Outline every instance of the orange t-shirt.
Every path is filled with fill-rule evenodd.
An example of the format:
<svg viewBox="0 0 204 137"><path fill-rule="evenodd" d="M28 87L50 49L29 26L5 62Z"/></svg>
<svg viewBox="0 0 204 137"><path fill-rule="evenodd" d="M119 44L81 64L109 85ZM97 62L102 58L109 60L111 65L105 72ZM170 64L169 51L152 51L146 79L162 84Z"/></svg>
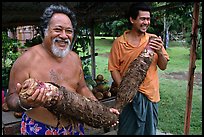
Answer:
<svg viewBox="0 0 204 137"><path fill-rule="evenodd" d="M145 33L145 34L141 39L139 46L136 47L128 43L126 39L126 33L130 30L126 31L125 30L124 34L117 38L113 43L110 53L108 63L108 70L111 71L117 70L119 71L121 76L125 76L124 75L128 68L130 64L144 49L148 41L150 35L151 36L156 36L156 35L148 33ZM145 94L147 98L153 102L156 102L160 101L159 86L159 80L158 76L157 67L158 55L156 54L155 53L154 58L147 72L146 77L142 84L140 85L139 90L141 93ZM165 57L169 60L169 56L164 47L162 47L162 51Z"/></svg>

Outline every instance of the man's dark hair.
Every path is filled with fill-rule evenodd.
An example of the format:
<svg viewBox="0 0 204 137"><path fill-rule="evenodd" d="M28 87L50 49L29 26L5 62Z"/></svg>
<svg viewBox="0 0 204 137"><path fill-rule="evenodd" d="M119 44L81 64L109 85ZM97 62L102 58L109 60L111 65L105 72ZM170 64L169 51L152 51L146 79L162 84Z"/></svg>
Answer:
<svg viewBox="0 0 204 137"><path fill-rule="evenodd" d="M49 24L50 20L54 13L62 13L68 16L70 19L71 20L74 31L76 30L77 24L76 16L75 16L74 12L73 12L68 8L62 5L58 4L59 5L51 5L45 9L43 14L41 18L41 24L42 34L44 38L44 34L45 28L46 30Z"/></svg>
<svg viewBox="0 0 204 137"><path fill-rule="evenodd" d="M147 4L142 2L140 2L132 4L129 8L128 14L128 18L131 17L134 19L136 19L139 14L139 10L144 11L149 11L151 14L151 9Z"/></svg>

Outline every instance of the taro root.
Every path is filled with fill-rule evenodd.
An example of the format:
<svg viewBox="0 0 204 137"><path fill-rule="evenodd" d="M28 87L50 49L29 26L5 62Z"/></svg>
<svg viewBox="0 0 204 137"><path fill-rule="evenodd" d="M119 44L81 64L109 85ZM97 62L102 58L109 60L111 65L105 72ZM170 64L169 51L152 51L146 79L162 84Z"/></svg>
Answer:
<svg viewBox="0 0 204 137"><path fill-rule="evenodd" d="M15 112L13 113L16 118L22 118L23 112Z"/></svg>
<svg viewBox="0 0 204 137"><path fill-rule="evenodd" d="M122 109L126 104L127 104L132 101L137 92L140 85L144 80L146 76L147 71L149 68L150 64L151 64L153 59L154 53L153 51L146 48L145 48L134 61L130 63L130 65L123 78L118 88L116 96L115 108L119 110L120 113Z"/></svg>
<svg viewBox="0 0 204 137"><path fill-rule="evenodd" d="M98 91L93 95L99 100L102 100L104 97L103 93Z"/></svg>
<svg viewBox="0 0 204 137"><path fill-rule="evenodd" d="M7 103L5 101L2 105L2 111L7 112L11 110L9 109Z"/></svg>
<svg viewBox="0 0 204 137"><path fill-rule="evenodd" d="M38 88L43 87L49 91L46 95L47 95L48 99L44 105L47 109L58 117L71 118L80 122L82 122L90 126L97 128L105 127L109 127L115 123L118 119L118 115L115 114L109 111L110 108L98 101L91 100L75 92L68 91L65 87L56 85L57 84L45 82L46 83L44 83L34 79L31 78L24 81L22 90L19 94L20 99L24 99L32 95L33 91L37 89Z"/></svg>
<svg viewBox="0 0 204 137"><path fill-rule="evenodd" d="M107 98L111 97L111 92L109 91L104 91L103 94L105 98Z"/></svg>

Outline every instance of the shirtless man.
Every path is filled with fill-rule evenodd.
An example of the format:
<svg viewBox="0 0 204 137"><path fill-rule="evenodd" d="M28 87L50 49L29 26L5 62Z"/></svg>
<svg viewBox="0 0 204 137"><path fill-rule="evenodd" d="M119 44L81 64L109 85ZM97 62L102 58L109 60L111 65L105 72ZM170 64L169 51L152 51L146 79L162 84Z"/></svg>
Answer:
<svg viewBox="0 0 204 137"><path fill-rule="evenodd" d="M42 17L42 26L44 34L44 38L42 44L37 45L32 47L16 60L10 72L9 91L7 95L7 99L8 107L12 110L19 112L25 112L22 117L21 128L21 134L26 135L30 135L35 134L39 135L54 134L61 135L70 134L79 135L84 133L83 123L79 123L74 126L70 124L70 120L60 119L59 121L56 116L42 106L46 99L46 91L42 88L36 90L32 96L28 98L26 102L24 101L20 101L18 95L21 89L21 85L26 79L30 78L34 78L43 82L53 82L59 85L66 87L67 90L71 91L76 92L87 97L91 99L96 100L96 99L92 93L88 88L85 81L80 58L76 53L70 50L71 45L73 44L74 32L76 29L77 22L76 21L75 14L67 8L61 5L52 5L46 8ZM114 113L119 113L116 109L111 108L110 111Z"/></svg>

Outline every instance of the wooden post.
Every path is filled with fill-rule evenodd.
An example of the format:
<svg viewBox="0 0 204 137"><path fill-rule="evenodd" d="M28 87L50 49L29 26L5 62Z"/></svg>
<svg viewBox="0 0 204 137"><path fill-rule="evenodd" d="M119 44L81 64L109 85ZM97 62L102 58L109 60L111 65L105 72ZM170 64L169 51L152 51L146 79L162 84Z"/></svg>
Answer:
<svg viewBox="0 0 204 137"><path fill-rule="evenodd" d="M194 5L193 15L192 20L192 45L190 51L190 59L189 68L188 83L187 88L186 105L185 119L184 128L184 134L187 135L189 134L190 125L190 121L192 106L192 101L193 89L194 73L196 66L195 67L196 55L197 38L198 29L198 25L199 9L199 2L195 2Z"/></svg>
<svg viewBox="0 0 204 137"><path fill-rule="evenodd" d="M92 68L91 66L92 70L92 79L95 79L96 74L95 71L96 66L95 63L95 45L94 40L95 42L94 37L94 20L92 20L91 23L91 32L90 30L91 36L90 44L91 46L91 64Z"/></svg>

